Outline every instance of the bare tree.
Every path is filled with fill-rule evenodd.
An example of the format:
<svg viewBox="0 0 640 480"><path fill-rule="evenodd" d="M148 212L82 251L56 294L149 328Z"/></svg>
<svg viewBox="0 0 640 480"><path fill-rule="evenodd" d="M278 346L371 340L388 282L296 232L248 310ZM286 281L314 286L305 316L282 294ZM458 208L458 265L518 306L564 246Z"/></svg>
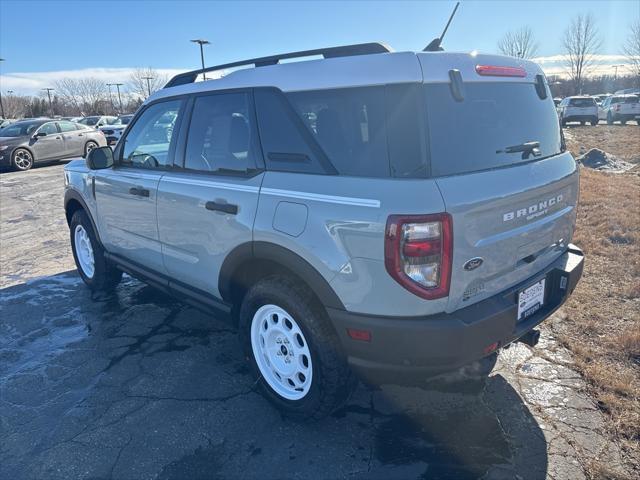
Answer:
<svg viewBox="0 0 640 480"><path fill-rule="evenodd" d="M147 68L137 68L129 75L129 87L132 93L144 99L152 93L162 88L167 82L167 76L162 74L148 66Z"/></svg>
<svg viewBox="0 0 640 480"><path fill-rule="evenodd" d="M89 114L96 113L101 105L108 100L106 83L96 78L89 77L80 79L64 78L55 82L54 86L57 94L63 103L72 105L77 113L82 113Z"/></svg>
<svg viewBox="0 0 640 480"><path fill-rule="evenodd" d="M629 62L632 73L636 78L636 82L640 87L640 19L633 22L630 26L630 30L629 35L625 44L623 47L623 52Z"/></svg>
<svg viewBox="0 0 640 480"><path fill-rule="evenodd" d="M28 116L30 98L26 96L18 95L14 95L13 93L6 96L3 96L2 99L6 118L16 119Z"/></svg>
<svg viewBox="0 0 640 480"><path fill-rule="evenodd" d="M508 56L527 59L532 58L536 54L538 46L534 39L533 33L530 27L525 26L517 30L507 32L498 42L498 48L501 53Z"/></svg>
<svg viewBox="0 0 640 480"><path fill-rule="evenodd" d="M594 19L591 14L579 14L572 19L570 24L565 31L563 42L567 59L566 61L568 73L574 85L575 92L582 93L583 82L594 62L594 56L600 47L601 43Z"/></svg>

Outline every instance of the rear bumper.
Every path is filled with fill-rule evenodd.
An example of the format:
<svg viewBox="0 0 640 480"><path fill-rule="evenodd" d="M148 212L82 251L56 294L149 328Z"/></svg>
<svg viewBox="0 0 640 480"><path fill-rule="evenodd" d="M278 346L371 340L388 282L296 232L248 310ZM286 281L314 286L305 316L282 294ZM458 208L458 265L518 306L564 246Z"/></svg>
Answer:
<svg viewBox="0 0 640 480"><path fill-rule="evenodd" d="M569 115L562 117L563 121L568 122L589 122L598 120L598 118L597 114L593 114L591 115Z"/></svg>
<svg viewBox="0 0 640 480"><path fill-rule="evenodd" d="M493 344L503 347L516 340L534 328L558 309L572 293L582 274L584 258L583 251L571 244L564 254L545 269L522 283L499 294L450 314L445 313L421 317L380 317L356 314L336 309L327 309L345 352L349 363L355 371L373 383L384 383L417 385L431 377L454 370L487 356L494 350L487 350ZM540 310L521 322L516 322L517 312L517 297L520 290L546 277L545 304ZM353 340L347 333L347 329L367 330L371 333L370 341Z"/></svg>

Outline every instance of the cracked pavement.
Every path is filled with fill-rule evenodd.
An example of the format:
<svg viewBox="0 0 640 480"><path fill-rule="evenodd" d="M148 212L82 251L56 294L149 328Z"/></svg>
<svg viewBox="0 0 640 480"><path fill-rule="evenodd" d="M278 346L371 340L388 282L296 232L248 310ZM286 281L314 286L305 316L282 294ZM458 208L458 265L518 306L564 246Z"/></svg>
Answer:
<svg viewBox="0 0 640 480"><path fill-rule="evenodd" d="M585 479L591 461L605 462L614 469L621 464L619 450L604 437L604 418L584 391L582 378L572 369L571 356L544 330L540 345L535 350L518 344L502 352L497 367L480 396L387 386L377 389L360 385L348 404L329 418L314 424L297 423L283 417L255 390L233 326L167 296L127 276L113 296L93 297L75 272L62 205L63 180L61 164L21 172L0 174L0 478L14 479L233 479L237 478L510 479ZM561 312L551 321L562 321Z"/></svg>

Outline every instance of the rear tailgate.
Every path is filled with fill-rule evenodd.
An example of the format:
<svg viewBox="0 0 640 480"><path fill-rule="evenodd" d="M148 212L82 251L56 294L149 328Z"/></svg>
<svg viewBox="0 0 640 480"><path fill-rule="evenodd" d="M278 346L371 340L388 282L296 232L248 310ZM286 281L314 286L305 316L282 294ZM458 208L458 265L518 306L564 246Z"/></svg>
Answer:
<svg viewBox="0 0 640 480"><path fill-rule="evenodd" d="M501 292L528 279L534 280L536 274L562 254L572 237L575 219L579 182L576 163L569 153L565 153L555 107L546 83L540 88L543 73L537 64L508 57L446 54L446 61L434 54L419 54L425 83L431 173L440 188L446 210L453 218L453 255L451 281L447 311L451 312ZM461 79L455 89L454 85L457 74Z"/></svg>
<svg viewBox="0 0 640 480"><path fill-rule="evenodd" d="M566 248L572 237L575 220L578 191L578 173L576 164L570 154L565 154L518 166L438 179L437 183L443 196L447 211L453 216L454 250L448 311L453 311L498 293L533 276L558 257ZM465 270L465 263L474 258L482 258L481 266L472 270Z"/></svg>

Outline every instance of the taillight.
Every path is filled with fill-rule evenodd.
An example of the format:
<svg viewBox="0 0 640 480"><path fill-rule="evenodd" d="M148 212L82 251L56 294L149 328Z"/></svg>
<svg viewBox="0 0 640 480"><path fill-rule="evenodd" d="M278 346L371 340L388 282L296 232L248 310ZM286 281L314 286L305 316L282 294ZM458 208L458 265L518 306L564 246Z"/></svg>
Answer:
<svg viewBox="0 0 640 480"><path fill-rule="evenodd" d="M426 299L435 299L445 297L449 294L452 256L452 224L451 215L444 213L428 215L390 215L387 221L385 235L385 267L389 274L406 289L419 296Z"/></svg>
<svg viewBox="0 0 640 480"><path fill-rule="evenodd" d="M476 65L475 69L478 74L482 76L514 77L526 77L527 74L525 69L521 67L495 66L487 65Z"/></svg>

